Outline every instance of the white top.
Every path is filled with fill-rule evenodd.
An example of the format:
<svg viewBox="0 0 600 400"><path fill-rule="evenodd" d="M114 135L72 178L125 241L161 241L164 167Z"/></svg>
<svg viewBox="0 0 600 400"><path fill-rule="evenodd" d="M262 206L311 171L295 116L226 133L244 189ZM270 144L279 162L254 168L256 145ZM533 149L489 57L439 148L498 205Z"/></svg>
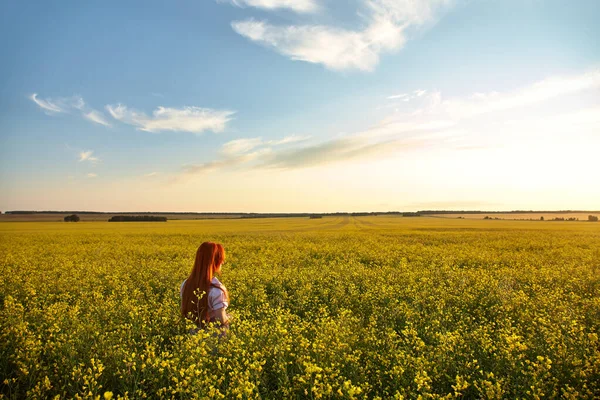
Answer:
<svg viewBox="0 0 600 400"><path fill-rule="evenodd" d="M216 277L212 278L211 285L217 286L217 287L209 286L208 295L208 317L211 318L212 316L212 312L218 310L222 308L226 308L230 305L224 293L225 287ZM187 279L182 282L180 289L180 299L183 295L183 289ZM223 290L219 289L218 287L223 288Z"/></svg>

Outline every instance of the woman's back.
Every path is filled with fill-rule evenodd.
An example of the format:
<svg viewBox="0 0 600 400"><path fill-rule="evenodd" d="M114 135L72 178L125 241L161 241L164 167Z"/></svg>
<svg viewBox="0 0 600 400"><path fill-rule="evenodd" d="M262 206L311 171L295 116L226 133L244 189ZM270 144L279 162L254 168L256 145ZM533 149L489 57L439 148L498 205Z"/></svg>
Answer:
<svg viewBox="0 0 600 400"><path fill-rule="evenodd" d="M215 322L221 313L220 310L226 310L229 305L228 293L226 287L214 276L208 291L208 302L207 319L211 322ZM180 298L183 299L184 288L187 281L187 279L182 282L180 289Z"/></svg>
<svg viewBox="0 0 600 400"><path fill-rule="evenodd" d="M221 272L221 268L225 260L224 248L221 244L210 242L205 242L197 249L194 265L190 274L180 287L181 305L181 315L193 321L199 327L203 327L206 322L218 322L223 326L228 325L229 317L225 311L229 304L229 300L227 290L215 276Z"/></svg>

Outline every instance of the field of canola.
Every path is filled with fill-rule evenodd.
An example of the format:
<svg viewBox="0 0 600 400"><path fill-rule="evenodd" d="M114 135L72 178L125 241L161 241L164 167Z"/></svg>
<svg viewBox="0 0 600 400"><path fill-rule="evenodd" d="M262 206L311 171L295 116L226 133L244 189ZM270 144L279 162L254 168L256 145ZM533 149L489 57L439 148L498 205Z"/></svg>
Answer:
<svg viewBox="0 0 600 400"><path fill-rule="evenodd" d="M171 398L275 399L384 398L600 398L600 224L583 222L518 222L386 217L333 217L320 219L281 219L182 221L162 223L0 223L0 386L0 398ZM179 285L190 271L197 246L206 239L223 243L228 254L221 279L230 290L233 321L227 339L219 341L212 334L187 335L189 327L179 316Z"/></svg>

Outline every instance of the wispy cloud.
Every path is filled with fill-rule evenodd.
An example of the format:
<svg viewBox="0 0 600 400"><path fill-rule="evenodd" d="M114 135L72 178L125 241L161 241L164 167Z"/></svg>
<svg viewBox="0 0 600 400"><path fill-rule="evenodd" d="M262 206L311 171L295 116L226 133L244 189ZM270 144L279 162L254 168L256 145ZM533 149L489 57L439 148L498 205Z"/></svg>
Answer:
<svg viewBox="0 0 600 400"><path fill-rule="evenodd" d="M266 148L257 151L227 156L217 160L199 164L191 164L183 166L183 171L187 174L199 174L211 171L239 166L256 160L265 155L271 153L271 148Z"/></svg>
<svg viewBox="0 0 600 400"><path fill-rule="evenodd" d="M196 133L201 133L205 131L219 132L223 131L235 112L227 110L216 110L208 108L192 107L175 108L159 107L149 116L142 112L131 109L121 104L115 105L107 105L106 109L113 118L124 123L135 126L140 130L149 132L176 131Z"/></svg>
<svg viewBox="0 0 600 400"><path fill-rule="evenodd" d="M183 166L185 174L198 174L215 170L242 166L263 169L290 169L305 168L351 160L384 157L402 150L414 149L435 144L439 145L443 139L441 135L433 136L423 134L429 127L415 126L411 127L412 134L406 134L409 130L403 130L397 126L388 126L380 130L377 135L373 135L373 130L362 131L349 136L328 140L312 145L297 145L310 137L293 135L277 140L264 141L260 138L242 139L231 141L223 145L220 159L200 164ZM275 146L292 143L296 146L279 148ZM413 133L422 130L417 134Z"/></svg>
<svg viewBox="0 0 600 400"><path fill-rule="evenodd" d="M188 174L199 174L223 168L229 166L237 165L243 161L232 162L228 160L217 160L213 161L199 164L189 164L182 167L183 171Z"/></svg>
<svg viewBox="0 0 600 400"><path fill-rule="evenodd" d="M241 7L253 7L267 10L282 9L288 9L300 13L306 13L315 12L318 8L318 3L314 0L217 0L220 2L225 2Z"/></svg>
<svg viewBox="0 0 600 400"><path fill-rule="evenodd" d="M503 146L502 142L488 143L477 125L471 126L472 118L484 113L490 113L515 108L521 108L565 95L573 94L600 87L600 70L577 75L549 78L512 92L483 94L477 94L463 98L443 99L440 92L420 90L405 94L416 98L419 107L408 112L393 114L367 129L349 135L311 144L299 143L287 148L275 148L276 143L297 143L302 136L291 136L278 140L265 141L260 138L239 139L228 142L223 146L220 159L197 165L188 165L183 169L188 173L198 173L231 167L293 169L310 167L339 162L397 157L404 152L422 149L444 149L454 151L474 151L487 150L496 145ZM507 121L501 117L500 122L505 126L516 127L509 130L516 132L531 131L549 131L558 126L563 128L576 126L588 132L600 123L600 114L596 106L541 120L526 120ZM457 103L461 108L457 112Z"/></svg>
<svg viewBox="0 0 600 400"><path fill-rule="evenodd" d="M156 172L152 172L150 173L144 174L144 177L154 177L158 175L158 173Z"/></svg>
<svg viewBox="0 0 600 400"><path fill-rule="evenodd" d="M64 113L69 112L70 109L75 108L83 107L83 99L78 96L68 97L63 97L54 99L50 98L43 99L39 98L37 93L33 93L29 98L33 101L41 108L46 112L50 114L60 113Z"/></svg>
<svg viewBox="0 0 600 400"><path fill-rule="evenodd" d="M54 103L51 99L41 100L43 99L38 99L38 94L37 93L33 93L30 98L39 106L43 109L50 112L55 113L61 113L66 111L56 103Z"/></svg>
<svg viewBox="0 0 600 400"><path fill-rule="evenodd" d="M257 138L245 138L233 140L226 143L222 146L221 153L225 156L233 156L241 153L245 153L263 144L263 139L259 137Z"/></svg>
<svg viewBox="0 0 600 400"><path fill-rule="evenodd" d="M427 91L426 90L422 90L418 89L420 90L416 90L411 93L403 93L392 95L387 97L387 99L392 100L401 100L407 102L413 99L421 97L427 93Z"/></svg>
<svg viewBox="0 0 600 400"><path fill-rule="evenodd" d="M80 96L75 95L70 97L62 97L54 99L49 98L43 99L39 98L37 93L33 93L29 98L33 101L49 115L55 115L61 113L69 113L76 110L81 113L81 116L92 122L106 126L110 126L102 113L87 106L83 98Z"/></svg>
<svg viewBox="0 0 600 400"><path fill-rule="evenodd" d="M87 176L89 178L96 178L98 175L95 173L88 173Z"/></svg>
<svg viewBox="0 0 600 400"><path fill-rule="evenodd" d="M308 140L312 136L290 135L281 139L273 140L264 140L260 137L254 138L245 138L232 140L224 144L221 150L221 154L226 157L231 157L239 154L246 153L254 149L261 147L264 149L273 146L281 146Z"/></svg>
<svg viewBox="0 0 600 400"><path fill-rule="evenodd" d="M281 139L269 140L263 140L261 137L236 139L228 142L223 145L220 152L220 159L204 163L185 165L182 169L188 174L196 174L224 168L229 168L259 160L263 160L280 151L288 145L308 140L312 136L290 135Z"/></svg>
<svg viewBox="0 0 600 400"><path fill-rule="evenodd" d="M551 77L512 91L501 92L475 93L469 96L460 98L443 98L441 92L433 91L417 90L411 93L404 93L388 96L390 100L402 101L409 99L419 107L415 111L390 116L383 122L388 123L398 123L402 125L411 119L411 124L416 121L420 124L432 124L449 125L485 114L519 109L540 104L552 100L600 88L600 68L577 74Z"/></svg>
<svg viewBox="0 0 600 400"><path fill-rule="evenodd" d="M407 93L402 93L400 94L392 95L387 97L387 99L393 100L394 99L404 99L409 97L411 95Z"/></svg>
<svg viewBox="0 0 600 400"><path fill-rule="evenodd" d="M80 96L73 96L68 104L69 104L69 106L82 111L86 108L86 104L82 97Z"/></svg>
<svg viewBox="0 0 600 400"><path fill-rule="evenodd" d="M182 168L186 174L199 174L216 170L243 166L258 169L290 169L307 168L353 160L366 160L376 158L384 158L402 151L407 151L440 144L440 139L426 136L421 137L397 138L390 138L386 140L371 140L364 136L356 135L351 137L334 139L310 146L275 150L267 148L249 153L243 153L196 165L187 165Z"/></svg>
<svg viewBox="0 0 600 400"><path fill-rule="evenodd" d="M432 21L436 10L450 1L448 0L365 0L366 15L363 29L351 30L327 25L302 25L276 26L267 22L251 19L233 22L232 27L236 32L252 41L262 44L294 60L320 64L332 70L340 70L355 69L365 71L371 71L378 65L381 52L400 50L407 40L406 34L408 29L419 26Z"/></svg>
<svg viewBox="0 0 600 400"><path fill-rule="evenodd" d="M95 110L92 110L88 112L83 114L84 117L89 120L96 123L106 126L111 126L109 122L108 122L103 114Z"/></svg>
<svg viewBox="0 0 600 400"><path fill-rule="evenodd" d="M79 162L87 161L90 162L95 163L101 160L97 157L93 156L93 151L89 150L87 151L81 151L79 154Z"/></svg>
<svg viewBox="0 0 600 400"><path fill-rule="evenodd" d="M223 131L235 112L228 110L217 110L209 108L194 107L172 108L159 106L150 117L144 113L127 107L121 104L107 105L104 107L114 119L136 127L140 130L151 132L172 131L199 133L206 131L219 132ZM49 115L53 115L75 111L79 112L82 117L94 123L108 127L112 125L103 113L88 106L81 96L63 97L54 99L50 98L43 99L38 97L38 93L34 93L28 97Z"/></svg>
<svg viewBox="0 0 600 400"><path fill-rule="evenodd" d="M308 135L297 135L293 134L288 136L287 136L282 139L277 140L273 140L265 142L267 144L276 146L281 145L295 143L305 141L311 139L312 137Z"/></svg>
<svg viewBox="0 0 600 400"><path fill-rule="evenodd" d="M468 99L453 99L445 101L442 104L445 110L451 115L457 118L466 118L491 112L501 111L534 105L538 103L587 90L600 88L600 68L582 74L553 77L511 92L501 93L497 92L483 93L476 93Z"/></svg>
<svg viewBox="0 0 600 400"><path fill-rule="evenodd" d="M379 141L371 141L364 137L356 135L352 137L336 139L328 141L312 146L279 151L264 157L256 167L259 168L268 168L289 169L304 168L333 163L358 159L367 159L375 157L379 158L396 153L401 150L405 150L417 148L428 145L428 140L412 138L406 139L394 139Z"/></svg>

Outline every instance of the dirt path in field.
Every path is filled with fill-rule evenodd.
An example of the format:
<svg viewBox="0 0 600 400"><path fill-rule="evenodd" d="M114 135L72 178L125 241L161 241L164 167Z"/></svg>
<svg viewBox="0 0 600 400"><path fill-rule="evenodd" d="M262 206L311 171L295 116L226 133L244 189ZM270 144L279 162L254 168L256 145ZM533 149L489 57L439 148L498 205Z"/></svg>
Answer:
<svg viewBox="0 0 600 400"><path fill-rule="evenodd" d="M377 228L381 226L370 221L365 220L360 217L353 217L353 221L358 229L365 229Z"/></svg>
<svg viewBox="0 0 600 400"><path fill-rule="evenodd" d="M350 217L346 216L344 216L342 221L332 227L334 229L340 229L344 227L350 223Z"/></svg>
<svg viewBox="0 0 600 400"><path fill-rule="evenodd" d="M338 218L325 218L321 219L317 219L307 220L307 225L295 228L285 229L285 232L289 232L293 233L302 232L318 231L327 230L337 229L343 222L337 223Z"/></svg>

